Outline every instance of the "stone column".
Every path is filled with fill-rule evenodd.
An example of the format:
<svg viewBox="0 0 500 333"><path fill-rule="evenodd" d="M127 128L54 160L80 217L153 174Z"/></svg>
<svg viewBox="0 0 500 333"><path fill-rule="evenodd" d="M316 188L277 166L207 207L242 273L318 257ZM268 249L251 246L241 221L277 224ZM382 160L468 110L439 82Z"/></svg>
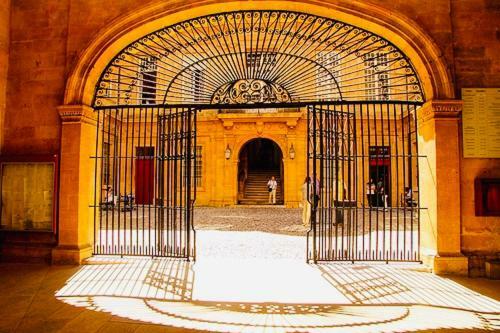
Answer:
<svg viewBox="0 0 500 333"><path fill-rule="evenodd" d="M283 152L284 165L286 165L285 171L285 179L283 180L287 186L285 186L285 191L284 195L285 199L285 203L287 207L296 208L299 206L299 201L300 199L296 196L299 192L298 186L299 186L301 177L297 175L297 135L295 129L296 121L293 125L288 124L288 129L286 139L287 146L286 147L286 151ZM293 146L295 153L294 159L291 159L290 154L290 148Z"/></svg>
<svg viewBox="0 0 500 333"><path fill-rule="evenodd" d="M235 137L232 131L225 131L224 136L224 143L222 147L218 148L217 154L221 154L224 165L222 172L223 173L217 176L221 177L224 189L223 194L223 206L232 205L237 204L237 195L238 191L237 178L238 161L239 157L235 147ZM225 150L228 145L231 150L231 156L228 161L225 158Z"/></svg>
<svg viewBox="0 0 500 333"><path fill-rule="evenodd" d="M84 105L65 105L57 108L62 121L61 146L60 177L59 204L59 231L58 246L52 251L52 262L56 264L80 264L82 260L92 255L93 231L93 209L89 206L93 204L94 182L94 162L90 157L95 154L96 136L96 121L93 109Z"/></svg>
<svg viewBox="0 0 500 333"><path fill-rule="evenodd" d="M428 101L418 112L418 135L419 155L425 156L419 159L420 183L420 206L427 209L421 210L421 252L424 263L431 267L436 274L457 274L464 275L468 273L468 263L467 258L461 254L460 163L459 122L463 101L455 100Z"/></svg>

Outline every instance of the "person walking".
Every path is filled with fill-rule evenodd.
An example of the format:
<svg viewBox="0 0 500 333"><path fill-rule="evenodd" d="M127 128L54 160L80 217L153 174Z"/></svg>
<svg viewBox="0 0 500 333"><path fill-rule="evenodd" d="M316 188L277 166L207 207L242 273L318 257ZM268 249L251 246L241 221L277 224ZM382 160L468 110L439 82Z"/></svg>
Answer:
<svg viewBox="0 0 500 333"><path fill-rule="evenodd" d="M305 177L304 184L303 182L302 189L302 224L307 228L310 224L310 217L311 205L309 199L313 194L312 190L311 185L310 177Z"/></svg>
<svg viewBox="0 0 500 333"><path fill-rule="evenodd" d="M277 182L274 177L273 175L269 181L268 181L267 185L269 193L269 204L276 204L276 198Z"/></svg>

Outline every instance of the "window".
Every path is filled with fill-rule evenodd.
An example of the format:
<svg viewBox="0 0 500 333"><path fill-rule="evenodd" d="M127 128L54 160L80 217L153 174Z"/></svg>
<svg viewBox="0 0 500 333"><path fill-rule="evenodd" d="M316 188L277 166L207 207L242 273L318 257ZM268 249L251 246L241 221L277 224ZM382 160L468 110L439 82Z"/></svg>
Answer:
<svg viewBox="0 0 500 333"><path fill-rule="evenodd" d="M140 146L136 147L136 155L138 159L153 158L154 156L154 147L150 146Z"/></svg>
<svg viewBox="0 0 500 333"><path fill-rule="evenodd" d="M118 82L114 81L108 81L107 84L107 88L105 88L104 93L104 97L112 98L118 96L117 89L118 91Z"/></svg>
<svg viewBox="0 0 500 333"><path fill-rule="evenodd" d="M103 175L102 184L105 185L109 185L110 183L110 158L111 144L106 142L105 141L102 145L102 177Z"/></svg>
<svg viewBox="0 0 500 333"><path fill-rule="evenodd" d="M196 161L194 173L195 186L197 187L201 187L202 185L202 146L196 146Z"/></svg>
<svg viewBox="0 0 500 333"><path fill-rule="evenodd" d="M338 95L338 88L340 88L341 76L341 68L340 57L338 53L329 51L323 51L317 53L317 63L323 67L318 67L316 76L317 84L317 97L321 100L334 98L334 95Z"/></svg>
<svg viewBox="0 0 500 333"><path fill-rule="evenodd" d="M273 52L255 52L251 53L246 53L246 60L247 66L250 71L250 74L254 77L263 78L268 79L270 74L273 70L277 60L277 54Z"/></svg>
<svg viewBox="0 0 500 333"><path fill-rule="evenodd" d="M139 85L140 93L140 98L141 104L155 104L156 100L157 68L157 59L152 57L141 59L139 70L140 86Z"/></svg>
<svg viewBox="0 0 500 333"><path fill-rule="evenodd" d="M192 84L192 89L193 99L196 103L202 100L203 85L205 83L203 82L204 76L203 78L204 73L202 69L193 69L192 72L192 76L191 80Z"/></svg>
<svg viewBox="0 0 500 333"><path fill-rule="evenodd" d="M388 54L377 52L371 52L365 55L365 77L366 99L371 100L389 100L389 75L387 71L389 67L388 64Z"/></svg>

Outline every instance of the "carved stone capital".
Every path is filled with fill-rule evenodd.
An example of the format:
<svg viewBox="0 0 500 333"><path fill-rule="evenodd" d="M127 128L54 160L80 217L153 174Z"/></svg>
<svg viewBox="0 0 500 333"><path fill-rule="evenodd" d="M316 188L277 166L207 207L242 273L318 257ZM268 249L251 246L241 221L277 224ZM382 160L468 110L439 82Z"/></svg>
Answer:
<svg viewBox="0 0 500 333"><path fill-rule="evenodd" d="M286 123L287 127L290 129L294 129L297 125L297 119L291 119L293 120L288 120Z"/></svg>
<svg viewBox="0 0 500 333"><path fill-rule="evenodd" d="M259 135L263 133L264 127L264 122L260 121L257 121L256 124L256 128L257 132Z"/></svg>
<svg viewBox="0 0 500 333"><path fill-rule="evenodd" d="M229 130L233 128L234 124L234 122L233 121L225 120L223 122L223 127L227 130Z"/></svg>
<svg viewBox="0 0 500 333"><path fill-rule="evenodd" d="M93 109L88 106L84 105L64 105L57 107L58 112L61 119L63 123L87 123L92 125L96 125L96 115Z"/></svg>
<svg viewBox="0 0 500 333"><path fill-rule="evenodd" d="M426 103L419 109L418 114L418 120L423 123L432 119L444 119L457 120L460 118L463 105L463 100L434 100Z"/></svg>

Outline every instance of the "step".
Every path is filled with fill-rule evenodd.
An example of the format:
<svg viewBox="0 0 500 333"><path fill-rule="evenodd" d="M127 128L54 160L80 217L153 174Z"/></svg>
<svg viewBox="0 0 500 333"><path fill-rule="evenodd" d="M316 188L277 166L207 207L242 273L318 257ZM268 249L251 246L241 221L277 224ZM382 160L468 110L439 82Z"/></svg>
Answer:
<svg viewBox="0 0 500 333"><path fill-rule="evenodd" d="M248 188L244 191L246 192L261 193L269 192L267 188ZM281 190L279 189L277 189L277 192L281 192Z"/></svg>
<svg viewBox="0 0 500 333"><path fill-rule="evenodd" d="M250 198L251 197L266 197L266 198L270 195L266 194L260 194L244 193L244 197ZM277 195L275 196L280 197L282 196L277 194Z"/></svg>
<svg viewBox="0 0 500 333"><path fill-rule="evenodd" d="M239 204L244 205L269 205L269 204L268 200L254 200L244 199L240 199L239 202ZM278 205L279 204L283 201L281 201L277 199L276 201Z"/></svg>

